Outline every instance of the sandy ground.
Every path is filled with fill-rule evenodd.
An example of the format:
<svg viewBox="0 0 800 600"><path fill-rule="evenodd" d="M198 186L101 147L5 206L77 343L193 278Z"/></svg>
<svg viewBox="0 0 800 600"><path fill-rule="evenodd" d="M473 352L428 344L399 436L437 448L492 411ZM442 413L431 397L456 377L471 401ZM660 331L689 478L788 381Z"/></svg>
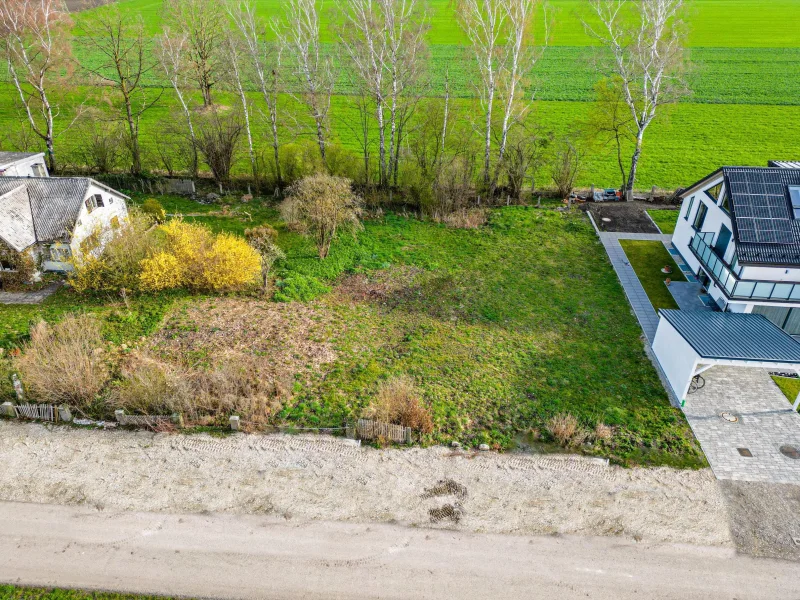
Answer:
<svg viewBox="0 0 800 600"><path fill-rule="evenodd" d="M576 457L460 452L445 448L385 450L358 447L346 440L308 436L263 436L240 434L224 438L142 432L86 430L2 421L0 427L0 500L60 504L80 504L111 510L202 513L211 512L271 515L294 521L378 522L491 533L617 535L639 540L733 547L723 497L710 470L626 469L606 465L601 461Z"/></svg>
<svg viewBox="0 0 800 600"><path fill-rule="evenodd" d="M645 211L651 209L675 208L675 206L654 204L636 201L629 202L588 203L584 206L586 210L590 211L595 222L601 231L658 234L658 230L648 216ZM611 221L603 221L604 217Z"/></svg>

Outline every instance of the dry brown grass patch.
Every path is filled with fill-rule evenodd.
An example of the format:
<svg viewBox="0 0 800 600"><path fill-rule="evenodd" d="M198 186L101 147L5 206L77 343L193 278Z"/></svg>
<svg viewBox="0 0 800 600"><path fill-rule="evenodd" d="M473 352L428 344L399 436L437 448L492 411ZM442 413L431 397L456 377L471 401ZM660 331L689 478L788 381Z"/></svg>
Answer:
<svg viewBox="0 0 800 600"><path fill-rule="evenodd" d="M333 315L319 306L294 303L268 303L252 300L231 298L197 301L176 309L167 319L163 328L153 336L143 354L124 371L127 386L132 390L145 390L137 381L152 379L159 394L149 396L144 391L138 394L138 400L128 399L130 405L174 407L173 412L183 412L191 421L200 422L210 417L237 413L244 420L260 424L266 424L291 396L296 378L309 384L311 375L335 360L335 353L327 340L327 327L333 323ZM184 382L180 387L172 384L177 380Z"/></svg>
<svg viewBox="0 0 800 600"><path fill-rule="evenodd" d="M365 412L364 416L375 420L409 427L423 433L431 433L433 429L432 417L428 408L424 405L420 391L411 377L404 375L391 378L381 383L378 389L375 399Z"/></svg>
<svg viewBox="0 0 800 600"><path fill-rule="evenodd" d="M340 295L356 302L367 302L390 303L395 300L400 300L411 290L418 276L424 270L410 266L396 266L388 269L377 270L369 273L358 273L346 276L340 280L336 290Z"/></svg>
<svg viewBox="0 0 800 600"><path fill-rule="evenodd" d="M82 411L87 411L110 378L110 370L99 323L91 315L69 315L57 324L51 325L41 321L32 327L30 340L14 361L14 366L20 373L23 383L32 397L39 401L56 404L67 403Z"/></svg>
<svg viewBox="0 0 800 600"><path fill-rule="evenodd" d="M478 229L486 224L488 220L488 213L486 209L473 208L469 209L460 209L440 216L436 215L433 219L437 222L443 223L449 227L463 229Z"/></svg>

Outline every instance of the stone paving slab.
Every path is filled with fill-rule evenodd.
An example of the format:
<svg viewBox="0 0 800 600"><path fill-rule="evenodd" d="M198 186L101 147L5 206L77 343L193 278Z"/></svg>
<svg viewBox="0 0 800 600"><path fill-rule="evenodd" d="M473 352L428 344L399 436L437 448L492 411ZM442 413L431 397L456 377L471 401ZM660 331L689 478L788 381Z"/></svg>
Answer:
<svg viewBox="0 0 800 600"><path fill-rule="evenodd" d="M717 478L743 481L800 484L800 459L791 459L780 452L780 446L789 445L800 448L800 416L764 369L740 367L715 366L702 374L706 382L703 388L687 396L683 411ZM739 418L737 423L730 423L720 416L725 411ZM747 448L753 457L745 457L738 452L737 448Z"/></svg>
<svg viewBox="0 0 800 600"><path fill-rule="evenodd" d="M614 232L612 233L600 232L599 236L622 285L627 297L645 335L650 343L654 341L659 318L639 280L629 262L619 242L620 239L630 239L654 241L663 241L666 236L658 234L635 234Z"/></svg>
<svg viewBox="0 0 800 600"><path fill-rule="evenodd" d="M0 304L25 304L30 305L35 304L39 304L58 290L62 286L61 282L55 282L35 292L0 292Z"/></svg>

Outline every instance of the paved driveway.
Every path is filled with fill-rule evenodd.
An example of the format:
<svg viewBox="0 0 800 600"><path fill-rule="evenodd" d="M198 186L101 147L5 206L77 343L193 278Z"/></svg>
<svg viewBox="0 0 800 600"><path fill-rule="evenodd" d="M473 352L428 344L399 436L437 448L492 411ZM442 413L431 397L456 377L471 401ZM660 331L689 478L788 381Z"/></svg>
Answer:
<svg viewBox="0 0 800 600"><path fill-rule="evenodd" d="M780 452L782 446L791 446L800 449L800 417L764 369L716 366L703 373L706 383L704 388L687 396L683 410L717 478L745 481L800 484L800 459L791 459ZM738 418L738 422L730 422L721 416L724 411ZM748 450L753 457L742 456L739 448Z"/></svg>

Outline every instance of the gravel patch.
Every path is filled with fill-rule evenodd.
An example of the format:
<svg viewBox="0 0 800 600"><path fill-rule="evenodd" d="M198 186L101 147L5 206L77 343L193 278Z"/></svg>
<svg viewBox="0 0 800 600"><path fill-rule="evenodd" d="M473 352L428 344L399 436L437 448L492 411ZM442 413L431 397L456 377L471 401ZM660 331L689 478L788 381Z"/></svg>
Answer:
<svg viewBox="0 0 800 600"><path fill-rule="evenodd" d="M588 203L584 206L591 214L600 231L611 232L640 233L656 234L660 233L645 211L649 209L674 208L674 206L660 205L635 201L630 202Z"/></svg>
<svg viewBox="0 0 800 600"><path fill-rule="evenodd" d="M4 421L0 425L0 500L65 504L82 504L117 510L274 514L289 519L393 523L476 532L623 536L639 540L732 547L723 497L710 470L628 469L607 465L603 460L575 456L480 453L440 447L376 450L334 437L239 434L223 438L143 432L91 430Z"/></svg>

